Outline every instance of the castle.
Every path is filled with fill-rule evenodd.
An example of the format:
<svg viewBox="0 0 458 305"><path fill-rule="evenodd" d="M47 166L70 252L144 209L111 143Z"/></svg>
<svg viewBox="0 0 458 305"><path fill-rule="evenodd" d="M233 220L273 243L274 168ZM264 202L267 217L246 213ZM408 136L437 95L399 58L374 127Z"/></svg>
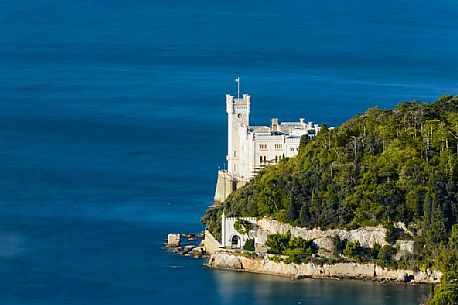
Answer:
<svg viewBox="0 0 458 305"><path fill-rule="evenodd" d="M218 177L215 195L214 199L215 203L222 202L226 199L229 194L245 184L257 174L265 166L278 163L283 158L295 157L298 153L299 149L300 140L303 135L314 136L318 133L320 129L319 125L311 122L305 122L303 118L296 122L281 122L276 118L272 118L270 126L249 126L250 106L250 95L244 93L242 97L235 98L233 95L226 94L226 111L228 115L228 137L227 168L218 170Z"/></svg>

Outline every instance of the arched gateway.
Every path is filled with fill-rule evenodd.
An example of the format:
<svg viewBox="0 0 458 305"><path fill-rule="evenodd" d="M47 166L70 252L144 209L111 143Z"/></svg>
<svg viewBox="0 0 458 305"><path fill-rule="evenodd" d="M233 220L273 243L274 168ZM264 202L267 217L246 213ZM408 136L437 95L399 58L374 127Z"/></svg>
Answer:
<svg viewBox="0 0 458 305"><path fill-rule="evenodd" d="M231 248L240 248L241 246L241 240L239 236L237 235L233 235L231 239Z"/></svg>

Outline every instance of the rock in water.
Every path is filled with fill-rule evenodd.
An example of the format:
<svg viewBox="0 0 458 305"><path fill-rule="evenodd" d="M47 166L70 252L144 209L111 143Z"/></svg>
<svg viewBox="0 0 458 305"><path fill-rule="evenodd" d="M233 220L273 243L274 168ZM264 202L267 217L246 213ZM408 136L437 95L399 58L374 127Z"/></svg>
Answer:
<svg viewBox="0 0 458 305"><path fill-rule="evenodd" d="M178 247L180 244L181 234L175 234L169 233L171 234L168 234L167 242L167 246L170 247Z"/></svg>
<svg viewBox="0 0 458 305"><path fill-rule="evenodd" d="M188 252L193 250L194 246L192 245L188 245L184 247L184 250Z"/></svg>
<svg viewBox="0 0 458 305"><path fill-rule="evenodd" d="M196 247L192 249L192 251L193 253L201 255L205 253L205 251L203 247Z"/></svg>

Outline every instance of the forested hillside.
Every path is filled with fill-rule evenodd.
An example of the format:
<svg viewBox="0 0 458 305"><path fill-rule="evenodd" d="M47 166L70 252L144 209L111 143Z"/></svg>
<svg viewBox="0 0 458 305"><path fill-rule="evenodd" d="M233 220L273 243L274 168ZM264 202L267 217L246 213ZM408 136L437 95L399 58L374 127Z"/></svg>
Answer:
<svg viewBox="0 0 458 305"><path fill-rule="evenodd" d="M435 265L443 270L453 270L458 258L455 243L449 240L453 226L458 220L458 96L445 96L433 103L411 102L402 103L392 110L372 108L365 113L354 117L335 129L323 128L314 139L303 138L298 157L282 160L278 165L268 167L256 176L249 184L233 193L221 206L209 209L202 219L218 238L220 230L220 216L224 208L226 215L237 216L266 216L298 226L329 228L352 228L382 224L388 227L395 222L404 222L416 234L416 238L427 245L419 256L420 261L436 259Z"/></svg>
<svg viewBox="0 0 458 305"><path fill-rule="evenodd" d="M365 113L354 117L335 129L322 128L321 132L312 141L304 137L297 158L283 160L280 164L266 168L251 183L232 194L224 203L226 215L241 216L267 216L299 226L329 228L386 224L399 221L412 225L416 229L424 228L428 238L437 242L446 239L453 223L457 223L458 215L457 183L458 179L458 96L445 96L431 104L416 102L402 103L392 110L370 109ZM211 222L223 207L207 211L204 220Z"/></svg>

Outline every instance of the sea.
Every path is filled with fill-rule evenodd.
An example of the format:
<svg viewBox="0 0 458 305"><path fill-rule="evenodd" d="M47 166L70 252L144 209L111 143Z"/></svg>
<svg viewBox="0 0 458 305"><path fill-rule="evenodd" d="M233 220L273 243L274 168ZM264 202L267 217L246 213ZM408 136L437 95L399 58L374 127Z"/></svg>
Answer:
<svg viewBox="0 0 458 305"><path fill-rule="evenodd" d="M269 124L270 117L278 117L282 121L300 119L336 126L371 107L390 108L403 101L416 100L431 102L442 95L458 94L458 3L454 1L371 1L347 0L301 1L129 0L0 0L0 305L235 304L386 304L417 304L420 297L430 292L430 287L345 280L292 280L288 278L207 269L202 260L173 254L162 248L168 232L200 232L204 227L199 220L213 199L218 168L225 167L227 129L224 94L237 94L236 77L240 76L241 92L252 95L251 120L252 124Z"/></svg>

